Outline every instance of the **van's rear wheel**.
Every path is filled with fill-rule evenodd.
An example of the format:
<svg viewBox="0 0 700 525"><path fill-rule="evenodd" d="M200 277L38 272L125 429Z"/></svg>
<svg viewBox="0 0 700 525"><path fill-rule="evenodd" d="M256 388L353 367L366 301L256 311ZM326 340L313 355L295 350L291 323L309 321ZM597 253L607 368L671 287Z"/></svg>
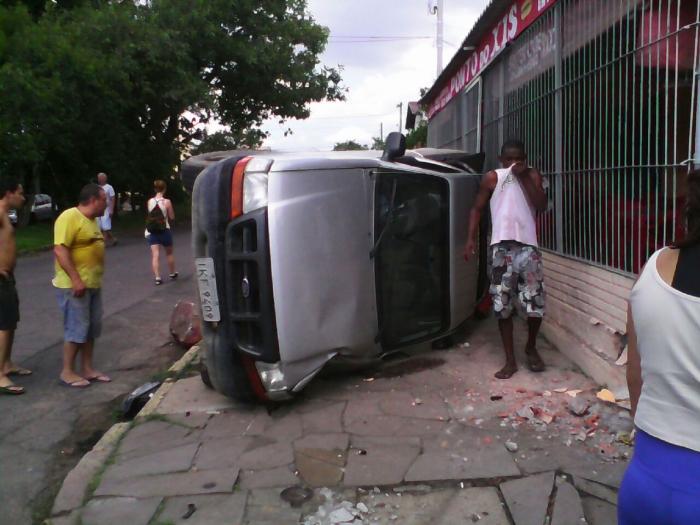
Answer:
<svg viewBox="0 0 700 525"><path fill-rule="evenodd" d="M210 389L214 389L214 387L211 381L211 379L209 375L209 372L206 366L202 364L200 370L200 376L203 383Z"/></svg>

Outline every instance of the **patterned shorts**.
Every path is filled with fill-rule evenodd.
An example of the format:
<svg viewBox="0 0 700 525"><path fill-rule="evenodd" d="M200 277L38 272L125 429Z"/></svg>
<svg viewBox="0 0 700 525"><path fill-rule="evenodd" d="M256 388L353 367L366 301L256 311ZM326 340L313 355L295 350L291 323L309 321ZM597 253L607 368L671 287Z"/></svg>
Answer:
<svg viewBox="0 0 700 525"><path fill-rule="evenodd" d="M505 241L492 246L492 265L490 273L490 294L492 299L495 316L499 319L507 319L512 315L516 296L527 317L544 317L545 294L542 263L540 252L537 248L512 241Z"/></svg>

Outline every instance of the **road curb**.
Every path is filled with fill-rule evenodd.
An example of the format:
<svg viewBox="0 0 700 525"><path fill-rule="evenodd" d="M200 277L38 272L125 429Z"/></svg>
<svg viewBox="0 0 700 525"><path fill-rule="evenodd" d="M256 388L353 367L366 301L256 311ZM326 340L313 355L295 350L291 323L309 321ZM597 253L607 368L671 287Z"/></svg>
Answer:
<svg viewBox="0 0 700 525"><path fill-rule="evenodd" d="M177 380L173 378L167 378L143 408L139 412L134 419L137 421L154 414ZM178 374L194 361L198 356L200 347L196 345L188 350L184 355L169 368L168 372L172 374Z"/></svg>
<svg viewBox="0 0 700 525"><path fill-rule="evenodd" d="M113 425L100 439L89 452L85 454L64 479L60 489L53 503L50 523L56 523L71 516L75 510L83 507L91 481L98 475L114 452L118 444L124 436L133 426L133 422L121 422ZM137 415L135 421L141 420L154 413L176 381L170 377L159 388L149 401ZM178 374L197 358L200 346L195 345L167 370L172 374Z"/></svg>

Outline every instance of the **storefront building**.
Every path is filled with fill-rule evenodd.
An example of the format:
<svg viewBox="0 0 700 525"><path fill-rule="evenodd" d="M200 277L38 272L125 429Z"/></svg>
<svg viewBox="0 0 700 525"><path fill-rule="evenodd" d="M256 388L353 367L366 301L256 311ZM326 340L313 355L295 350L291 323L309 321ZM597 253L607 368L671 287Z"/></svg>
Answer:
<svg viewBox="0 0 700 525"><path fill-rule="evenodd" d="M460 50L420 102L428 114L428 146L486 153L486 170L498 167L498 150L505 139L518 138L525 141L530 161L548 180L549 210L538 217L539 239L544 253L548 302L548 315L543 334L599 382L616 386L624 382L624 369L618 360L625 346L626 302L635 277L650 254L683 233L684 177L698 155L700 139L695 122L698 114L698 40L700 9L699 0L493 0L466 38Z"/></svg>

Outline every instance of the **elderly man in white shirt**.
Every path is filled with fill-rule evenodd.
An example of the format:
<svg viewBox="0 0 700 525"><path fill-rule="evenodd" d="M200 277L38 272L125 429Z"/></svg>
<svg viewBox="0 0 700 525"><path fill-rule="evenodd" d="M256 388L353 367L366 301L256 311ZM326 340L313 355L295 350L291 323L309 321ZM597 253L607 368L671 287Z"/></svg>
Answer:
<svg viewBox="0 0 700 525"><path fill-rule="evenodd" d="M112 217L114 213L116 201L116 194L114 188L109 184L107 182L108 176L104 173L99 173L97 177L98 183L105 192L107 199L107 206L103 215L99 219L100 228L104 238L106 246L112 246L117 244L117 240L112 234Z"/></svg>

